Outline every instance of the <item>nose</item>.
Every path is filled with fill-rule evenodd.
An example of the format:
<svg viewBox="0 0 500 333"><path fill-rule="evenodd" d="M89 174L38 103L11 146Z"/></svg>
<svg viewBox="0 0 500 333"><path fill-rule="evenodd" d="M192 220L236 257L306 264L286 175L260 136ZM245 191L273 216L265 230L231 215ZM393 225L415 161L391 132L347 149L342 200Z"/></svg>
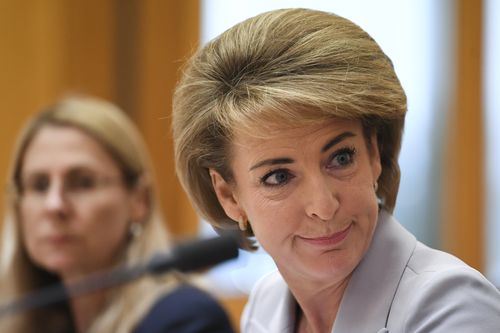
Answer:
<svg viewBox="0 0 500 333"><path fill-rule="evenodd" d="M338 194L332 181L326 176L321 175L321 176L310 177L307 183L308 184L303 192L305 203L305 211L308 216L314 219L324 221L330 221L336 213L340 205Z"/></svg>
<svg viewBox="0 0 500 333"><path fill-rule="evenodd" d="M65 196L63 184L54 182L47 191L44 204L47 211L52 212L60 213L65 211L67 207L67 202Z"/></svg>

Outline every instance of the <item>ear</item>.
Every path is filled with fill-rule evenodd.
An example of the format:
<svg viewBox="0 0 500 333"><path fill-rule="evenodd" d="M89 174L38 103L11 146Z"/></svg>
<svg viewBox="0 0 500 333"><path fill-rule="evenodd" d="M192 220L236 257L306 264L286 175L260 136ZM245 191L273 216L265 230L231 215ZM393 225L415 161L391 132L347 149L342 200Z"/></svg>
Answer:
<svg viewBox="0 0 500 333"><path fill-rule="evenodd" d="M380 155L377 137L375 130L371 135L370 140L369 152L370 158L370 162L374 181L378 180L380 176L382 171Z"/></svg>
<svg viewBox="0 0 500 333"><path fill-rule="evenodd" d="M130 205L130 220L136 223L141 223L145 221L148 217L151 212L151 193L148 179L143 175L136 185L134 189L131 190Z"/></svg>
<svg viewBox="0 0 500 333"><path fill-rule="evenodd" d="M209 169L209 171L213 187L219 202L224 210L227 216L236 221L240 220L242 216L242 209L239 204L235 191L234 185L228 183L218 172L213 169Z"/></svg>

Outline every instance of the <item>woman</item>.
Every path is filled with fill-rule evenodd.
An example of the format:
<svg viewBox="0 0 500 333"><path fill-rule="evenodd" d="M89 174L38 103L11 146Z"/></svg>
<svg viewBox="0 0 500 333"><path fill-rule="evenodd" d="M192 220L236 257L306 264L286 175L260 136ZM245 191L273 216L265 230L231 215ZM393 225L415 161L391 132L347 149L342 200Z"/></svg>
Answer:
<svg viewBox="0 0 500 333"><path fill-rule="evenodd" d="M61 282L65 285L99 271L104 271L118 265L131 265L147 260L154 252L167 250L169 244L156 196L151 165L145 146L136 127L118 108L106 102L88 97L75 97L67 99L37 115L29 122L20 136L14 157L10 180L12 187L7 207L10 209L4 222L4 232L1 252L2 296L18 297L31 291ZM0 319L1 332L39 332L232 332L228 319L220 306L210 296L186 284L180 275L170 274L159 279L144 278L127 285L73 298L66 302Z"/></svg>
<svg viewBox="0 0 500 333"><path fill-rule="evenodd" d="M368 34L351 22L333 14L303 9L286 9L265 13L238 24L205 46L189 62L175 92L173 122L177 172L184 187L200 214L219 231L239 228L247 238L246 249L255 248L250 237L254 236L275 262L279 271L263 278L252 291L242 319L242 332L482 332L497 332L500 328L500 295L482 275L451 255L428 248L402 227L392 216L400 179L398 160L406 108L406 98L390 60Z"/></svg>

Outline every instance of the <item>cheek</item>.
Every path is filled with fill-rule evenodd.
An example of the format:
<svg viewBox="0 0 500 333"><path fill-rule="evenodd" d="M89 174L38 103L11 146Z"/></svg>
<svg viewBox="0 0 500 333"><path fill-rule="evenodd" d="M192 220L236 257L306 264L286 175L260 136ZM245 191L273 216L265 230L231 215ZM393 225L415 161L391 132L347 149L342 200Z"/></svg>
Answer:
<svg viewBox="0 0 500 333"><path fill-rule="evenodd" d="M342 192L340 199L341 203L341 207L345 210L353 214L371 215L375 212L378 212L378 207L377 198L374 190L371 183L365 183L350 187Z"/></svg>
<svg viewBox="0 0 500 333"><path fill-rule="evenodd" d="M299 209L300 205L296 204L291 198L281 201L270 200L261 196L256 195L246 201L252 204L244 207L255 235L258 240L265 248L280 243L295 231L299 222L299 218L300 214Z"/></svg>
<svg viewBox="0 0 500 333"><path fill-rule="evenodd" d="M86 236L89 241L102 244L115 244L123 239L125 236L129 222L128 208L125 200L121 198L102 202L87 209L82 208L80 212L82 223L76 228L81 228L81 232Z"/></svg>
<svg viewBox="0 0 500 333"><path fill-rule="evenodd" d="M20 205L18 212L19 220L20 224L19 227L22 241L31 257L34 253L36 253L35 249L37 249L37 240L43 233L43 223L36 223L40 218L37 214L35 210L29 209L23 205Z"/></svg>
<svg viewBox="0 0 500 333"><path fill-rule="evenodd" d="M341 200L342 203L341 208L343 211L343 215L352 217L358 224L360 235L365 241L369 243L375 227L378 216L378 204L376 196L372 187L369 183L367 184L354 187L347 191L344 191Z"/></svg>

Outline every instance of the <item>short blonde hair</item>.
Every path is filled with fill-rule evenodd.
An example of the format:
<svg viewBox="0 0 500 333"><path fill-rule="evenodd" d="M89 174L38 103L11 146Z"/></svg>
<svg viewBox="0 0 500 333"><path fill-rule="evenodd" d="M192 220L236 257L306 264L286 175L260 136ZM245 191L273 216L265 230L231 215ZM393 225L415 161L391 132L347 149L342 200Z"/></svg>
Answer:
<svg viewBox="0 0 500 333"><path fill-rule="evenodd" d="M150 207L148 216L142 224L144 229L139 237L131 237L122 258L121 264L134 264L150 257L154 252L167 249L169 244L164 222L156 195L153 170L146 147L137 128L118 107L105 101L89 97L74 96L65 99L44 111L35 115L26 125L19 137L13 158L9 180L11 189L7 198L7 212L4 221L3 239L1 245L0 272L1 288L12 297L18 297L36 288L59 282L58 277L35 265L29 257L22 241L18 210L18 205L22 190L20 180L25 152L38 132L43 128L49 126L69 126L83 131L98 141L112 157L120 168L127 188L132 191L139 182L147 187ZM113 291L106 307L92 325L91 332L130 332L158 297L177 283L171 275L163 282L150 279L143 279ZM9 325L9 331L23 333L40 332L40 321L43 321L43 327L55 332L71 323L68 307L56 305L32 312L23 313L6 324L4 319L0 324Z"/></svg>
<svg viewBox="0 0 500 333"><path fill-rule="evenodd" d="M265 132L267 124L281 123L296 126L319 123L332 118L355 119L361 121L368 141L372 133L377 136L382 168L377 194L387 210L392 211L397 197L400 176L398 160L406 108L406 96L396 75L391 61L368 34L352 22L334 14L305 9L282 9L261 14L236 25L206 45L191 58L175 91L173 106L173 130L177 173L184 188L201 216L212 224L216 230L237 229L237 223L227 216L218 201L207 169L214 168L228 181L232 181L230 145L236 130L254 134ZM251 242L247 237L246 248L251 248ZM252 236L252 230L247 230L244 236Z"/></svg>

